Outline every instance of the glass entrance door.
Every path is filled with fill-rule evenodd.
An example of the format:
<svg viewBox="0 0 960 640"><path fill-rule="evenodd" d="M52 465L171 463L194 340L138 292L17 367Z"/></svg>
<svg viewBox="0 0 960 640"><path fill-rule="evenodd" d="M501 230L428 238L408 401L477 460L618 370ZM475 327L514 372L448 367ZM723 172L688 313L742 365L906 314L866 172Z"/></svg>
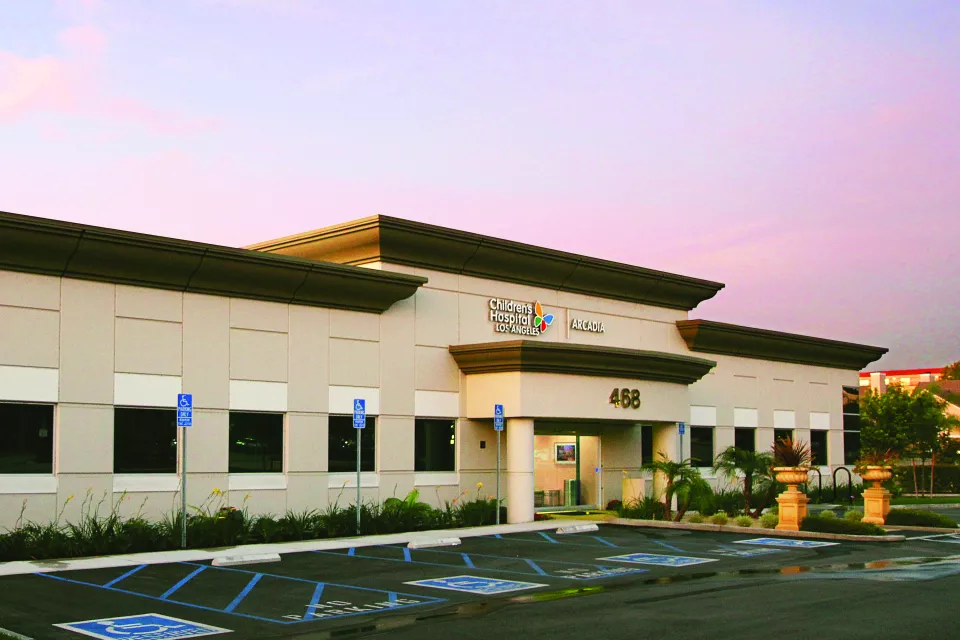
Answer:
<svg viewBox="0 0 960 640"><path fill-rule="evenodd" d="M539 426L535 427L534 448L534 505L537 510L597 509L600 502L600 432L566 426L560 427Z"/></svg>

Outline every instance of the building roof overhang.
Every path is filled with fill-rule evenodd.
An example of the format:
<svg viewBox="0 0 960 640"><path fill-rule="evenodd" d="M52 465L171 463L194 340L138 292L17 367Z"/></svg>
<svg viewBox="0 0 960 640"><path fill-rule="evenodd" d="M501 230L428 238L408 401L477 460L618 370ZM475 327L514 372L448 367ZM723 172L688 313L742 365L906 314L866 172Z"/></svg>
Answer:
<svg viewBox="0 0 960 640"><path fill-rule="evenodd" d="M181 291L368 312L381 313L400 300L410 297L428 279L421 277L187 241L0 212L0 269Z"/></svg>
<svg viewBox="0 0 960 640"><path fill-rule="evenodd" d="M251 245L249 249L355 265L382 262L524 284L557 290L675 309L690 310L711 297L725 286L721 283L673 274L401 219L379 215L322 229Z"/></svg>
<svg viewBox="0 0 960 640"><path fill-rule="evenodd" d="M888 352L887 348L852 343L697 319L676 322L679 332L692 351L851 370L859 370Z"/></svg>
<svg viewBox="0 0 960 640"><path fill-rule="evenodd" d="M717 364L713 361L701 358L660 352L563 343L543 342L528 340L508 341L449 346L449 350L464 374L476 374L514 372L532 372L621 378L667 382L681 384L692 384L704 376Z"/></svg>

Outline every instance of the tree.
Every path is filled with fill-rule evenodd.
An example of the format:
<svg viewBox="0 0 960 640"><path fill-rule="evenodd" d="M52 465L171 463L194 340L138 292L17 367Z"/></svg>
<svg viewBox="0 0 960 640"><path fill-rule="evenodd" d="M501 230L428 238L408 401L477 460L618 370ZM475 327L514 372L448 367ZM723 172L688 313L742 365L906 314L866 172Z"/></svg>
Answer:
<svg viewBox="0 0 960 640"><path fill-rule="evenodd" d="M664 495L664 503L667 520L671 519L673 497L677 495L682 503L685 499L687 507L696 492L698 481L702 483L702 477L699 471L693 466L691 460L672 461L666 453L659 451L657 460L642 465L642 469L662 474L665 480ZM678 505L678 521L686 509L682 505Z"/></svg>
<svg viewBox="0 0 960 640"><path fill-rule="evenodd" d="M944 367L943 373L941 375L941 380L960 380L960 359Z"/></svg>
<svg viewBox="0 0 960 640"><path fill-rule="evenodd" d="M769 477L773 463L773 458L771 454L740 449L731 445L717 456L713 467L714 471L721 473L729 479L736 479L739 473L743 475L743 489L745 508L745 513L750 514L753 498L754 481L758 478ZM759 517L762 505L753 516Z"/></svg>

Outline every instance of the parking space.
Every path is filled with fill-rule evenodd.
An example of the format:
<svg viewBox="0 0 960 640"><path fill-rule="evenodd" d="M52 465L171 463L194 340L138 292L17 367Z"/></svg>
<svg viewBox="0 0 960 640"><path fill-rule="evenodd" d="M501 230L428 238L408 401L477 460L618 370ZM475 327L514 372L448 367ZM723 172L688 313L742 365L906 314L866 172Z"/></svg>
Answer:
<svg viewBox="0 0 960 640"><path fill-rule="evenodd" d="M91 570L63 571L0 579L0 618L3 626L31 638L77 638L79 634L104 638L181 638L229 630L238 638L282 637L313 630L347 631L350 627L379 628L405 616L420 619L439 616L466 604L499 602L503 605L529 598L549 600L552 594L593 587L642 589L691 580L744 579L763 574L783 577L909 555L960 553L960 536L922 537L900 544L842 543L779 538L768 530L752 536L606 526L598 532L562 535L550 531L466 538L461 546L412 549L402 545L369 546L283 555L282 562L225 568L191 562Z"/></svg>

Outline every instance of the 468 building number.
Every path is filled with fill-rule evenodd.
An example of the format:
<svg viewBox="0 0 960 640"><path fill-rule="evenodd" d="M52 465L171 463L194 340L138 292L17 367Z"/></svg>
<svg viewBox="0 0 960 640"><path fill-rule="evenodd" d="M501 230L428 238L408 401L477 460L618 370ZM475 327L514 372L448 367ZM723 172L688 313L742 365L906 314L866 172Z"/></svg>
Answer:
<svg viewBox="0 0 960 640"><path fill-rule="evenodd" d="M626 409L636 409L640 407L641 403L639 390L626 388L614 388L609 399L610 404Z"/></svg>

